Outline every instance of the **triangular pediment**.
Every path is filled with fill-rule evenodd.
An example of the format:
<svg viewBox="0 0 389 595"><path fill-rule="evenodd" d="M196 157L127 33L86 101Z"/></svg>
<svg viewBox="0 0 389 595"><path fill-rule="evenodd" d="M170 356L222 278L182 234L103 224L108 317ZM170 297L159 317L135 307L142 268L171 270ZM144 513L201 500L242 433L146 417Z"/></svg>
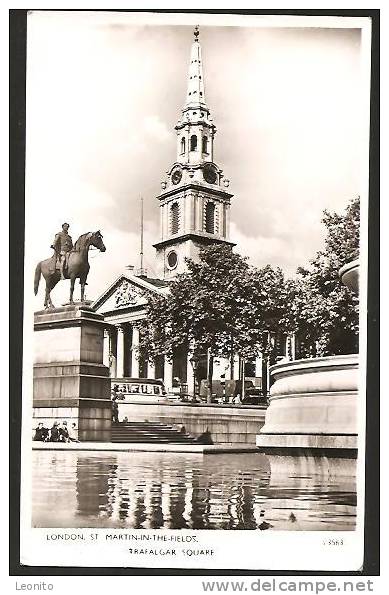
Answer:
<svg viewBox="0 0 389 595"><path fill-rule="evenodd" d="M154 284L156 280L148 281L147 278L141 278L131 275L125 275L123 274L98 298L95 301L92 306L96 311L102 313L142 306L147 305L147 298L150 293L164 294L166 291L166 286L161 281L159 287Z"/></svg>

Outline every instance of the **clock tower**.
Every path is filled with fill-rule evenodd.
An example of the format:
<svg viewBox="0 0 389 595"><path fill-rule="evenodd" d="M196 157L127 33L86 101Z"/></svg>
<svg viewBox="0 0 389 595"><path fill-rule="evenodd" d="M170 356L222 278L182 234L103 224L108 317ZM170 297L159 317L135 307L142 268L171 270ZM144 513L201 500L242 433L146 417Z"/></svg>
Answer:
<svg viewBox="0 0 389 595"><path fill-rule="evenodd" d="M216 129L206 103L201 48L199 41L199 31L197 26L194 31L194 39L191 50L186 101L179 120L175 127L177 135L177 159L167 172L167 179L161 183L162 191L158 197L160 208L160 241L156 243L158 273L164 280L169 280L185 270L185 257L197 260L201 247L216 243L221 243L234 246L229 240L229 212L232 195L227 190L229 183L219 166L214 162L214 140Z"/></svg>

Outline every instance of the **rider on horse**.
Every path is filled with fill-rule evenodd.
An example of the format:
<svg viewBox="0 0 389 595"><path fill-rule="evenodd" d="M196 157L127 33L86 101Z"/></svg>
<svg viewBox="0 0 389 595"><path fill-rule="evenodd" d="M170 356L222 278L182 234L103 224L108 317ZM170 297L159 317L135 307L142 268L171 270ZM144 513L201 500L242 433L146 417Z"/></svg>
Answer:
<svg viewBox="0 0 389 595"><path fill-rule="evenodd" d="M69 226L68 222L62 225L62 231L56 234L53 244L50 247L54 249L61 274L61 279L64 280L65 278L65 267L67 266L67 262L69 254L73 248L73 244L72 239L68 232Z"/></svg>
<svg viewBox="0 0 389 595"><path fill-rule="evenodd" d="M62 232L56 234L52 247L55 251L55 255L38 263L35 270L34 281L34 293L37 295L41 275L43 276L46 282L44 307L47 308L53 307L50 295L51 291L62 278L66 278L70 279L70 286L69 303L73 305L73 296L75 280L79 278L81 287L81 302L84 302L86 282L90 268L88 260L88 252L93 247L103 252L107 251L100 231L83 233L78 239L73 247L72 238L68 235L69 224L65 223L62 226ZM56 263L53 263L58 257L61 269L61 278L56 268Z"/></svg>

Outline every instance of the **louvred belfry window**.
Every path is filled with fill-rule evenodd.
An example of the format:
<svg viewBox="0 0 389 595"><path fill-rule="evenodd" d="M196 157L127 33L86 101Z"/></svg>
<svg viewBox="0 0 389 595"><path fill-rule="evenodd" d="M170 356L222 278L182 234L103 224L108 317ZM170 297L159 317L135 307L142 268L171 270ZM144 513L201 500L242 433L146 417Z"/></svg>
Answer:
<svg viewBox="0 0 389 595"><path fill-rule="evenodd" d="M205 231L208 233L215 233L215 204L211 202L206 203L205 218Z"/></svg>
<svg viewBox="0 0 389 595"><path fill-rule="evenodd" d="M171 234L175 234L178 233L179 229L179 206L177 202L174 202L171 207L171 211L170 215L171 215L170 219L171 229Z"/></svg>
<svg viewBox="0 0 389 595"><path fill-rule="evenodd" d="M196 151L197 149L197 137L196 135L192 135L190 139L190 150L192 151Z"/></svg>

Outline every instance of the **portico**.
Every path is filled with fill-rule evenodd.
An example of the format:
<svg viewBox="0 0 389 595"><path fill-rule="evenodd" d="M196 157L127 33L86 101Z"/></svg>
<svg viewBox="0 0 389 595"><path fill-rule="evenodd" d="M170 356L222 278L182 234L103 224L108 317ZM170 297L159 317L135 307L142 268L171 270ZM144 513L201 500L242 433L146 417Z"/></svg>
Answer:
<svg viewBox="0 0 389 595"><path fill-rule="evenodd" d="M154 364L140 357L138 352L139 338L139 323L146 315L147 296L151 293L164 294L167 290L167 283L157 279L125 273L119 277L93 305L94 309L104 315L105 328L104 337L104 364L110 369L110 378L123 378L127 377L157 379L163 380L168 391L172 389L174 377L179 377L181 382L193 384L193 368L185 354L180 354L171 362L165 357L158 358Z"/></svg>

